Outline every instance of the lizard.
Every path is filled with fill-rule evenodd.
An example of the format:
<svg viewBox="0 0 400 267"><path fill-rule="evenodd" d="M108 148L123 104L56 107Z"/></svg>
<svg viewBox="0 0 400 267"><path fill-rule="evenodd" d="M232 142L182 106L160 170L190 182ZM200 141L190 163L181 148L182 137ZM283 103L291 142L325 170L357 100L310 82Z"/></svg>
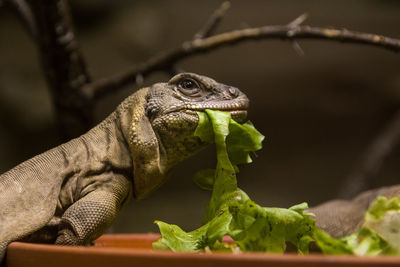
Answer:
<svg viewBox="0 0 400 267"><path fill-rule="evenodd" d="M147 196L164 182L171 168L184 159L194 154L206 145L193 135L198 122L197 111L212 109L230 111L235 120L242 121L247 117L248 98L237 88L219 83L210 78L192 73L183 73L175 76L166 83L158 83L140 90L125 99L116 110L98 125L83 135L24 162L0 176L0 263L4 257L7 245L11 242L19 240L30 242L52 243L60 245L88 245L107 230L114 220L122 206L132 198L141 199ZM307 210L316 215L316 225L335 237L343 237L356 231L361 227L364 214L373 200L379 195L390 197L400 194L400 185L381 188L364 192L350 200L332 200Z"/></svg>
<svg viewBox="0 0 400 267"><path fill-rule="evenodd" d="M243 122L247 115L249 100L238 88L220 83L208 77L192 73L182 73L173 77L167 82L159 83L140 89L128 97L103 121L83 135L34 157L18 165L0 176L0 263L4 257L7 246L12 241L19 241L68 245L89 245L110 227L122 206L132 198L141 199L146 197L163 183L173 166L207 145L193 134L198 124L197 112L209 109L229 111L234 119Z"/></svg>

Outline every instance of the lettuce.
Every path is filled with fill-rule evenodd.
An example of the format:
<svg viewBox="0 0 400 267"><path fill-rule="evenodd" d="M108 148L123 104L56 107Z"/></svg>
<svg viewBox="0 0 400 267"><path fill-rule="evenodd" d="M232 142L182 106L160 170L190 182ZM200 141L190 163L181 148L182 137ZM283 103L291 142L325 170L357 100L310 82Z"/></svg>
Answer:
<svg viewBox="0 0 400 267"><path fill-rule="evenodd" d="M288 241L297 247L299 252L304 253L308 251L308 243L313 240L311 236L314 223L309 214L302 214L307 207L305 203L293 207L289 209L271 208L264 208L255 203L241 190L237 186L236 174L238 170L237 164L251 163L251 154L262 148L263 135L258 132L250 122L240 124L231 119L229 112L206 110L205 114L199 112L199 124L195 133L203 142L215 143L217 155L217 165L215 170L204 170L195 174L194 180L203 189L212 190L211 199L207 207L202 227L187 233L177 226L158 221L156 222L160 229L162 236L152 247L168 249L175 251L196 251L203 250L207 247L212 250L217 249L221 246L223 236L230 235L240 249L244 251L250 251L283 252Z"/></svg>
<svg viewBox="0 0 400 267"><path fill-rule="evenodd" d="M310 243L314 241L323 253L330 254L376 255L381 254L396 254L400 249L400 222L400 198L394 198L389 200L380 196L372 205L366 214L364 226L357 232L342 239L335 239L325 232L316 228L313 214L304 212L308 207L307 203L303 203L293 206L288 209L259 206L249 198L247 194L237 187L238 164L251 163L251 154L262 148L263 135L256 130L251 122L240 124L232 120L229 112L207 110L203 112L198 112L199 124L194 134L206 143L216 143L217 165L215 169L202 170L194 175L194 181L200 188L212 191L210 200L207 206L202 227L187 233L178 226L156 221L161 233L161 238L152 244L154 249L165 249L175 251L235 250L238 246L241 251L255 251L283 253L289 243L296 248L298 253L303 254L308 253ZM222 239L227 234L234 240L234 244L223 243Z"/></svg>

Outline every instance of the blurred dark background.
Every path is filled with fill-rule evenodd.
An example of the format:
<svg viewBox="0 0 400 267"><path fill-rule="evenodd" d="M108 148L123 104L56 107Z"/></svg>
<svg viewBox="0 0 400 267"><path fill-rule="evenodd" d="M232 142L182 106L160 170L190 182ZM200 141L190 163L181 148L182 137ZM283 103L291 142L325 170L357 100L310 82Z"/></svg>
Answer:
<svg viewBox="0 0 400 267"><path fill-rule="evenodd" d="M251 103L249 118L266 137L263 149L251 165L242 166L239 176L239 186L247 192L253 200L262 205L287 207L305 201L312 205L335 197L339 192L340 186L370 142L400 106L400 55L380 48L327 41L303 40L298 41L305 52L305 57L297 55L290 42L275 40L249 42L221 49L183 61L179 66L185 70L210 76L221 82L239 87L249 96ZM191 39L218 5L219 1L169 1L75 0L71 3L78 39L92 75L94 79L106 77L144 60L158 52L178 46L185 40ZM0 173L31 157L59 144L51 100L39 63L35 46L12 13L0 8ZM314 26L334 26L400 38L400 1L345 0L261 1L234 1L218 32L251 26L286 24L306 11L310 18L304 23ZM197 188L190 179L196 170L215 166L214 151L209 148L177 167L166 184L148 199L140 201L132 201L122 212L112 228L114 232L141 232L158 231L152 221L156 219L180 225L186 230L198 228L210 193ZM380 186L398 182L400 170L400 149L397 149L385 163L377 178ZM116 107L120 101L138 88L129 87L101 100L96 106L96 121L100 121ZM168 80L167 74L155 74L145 81L145 85Z"/></svg>

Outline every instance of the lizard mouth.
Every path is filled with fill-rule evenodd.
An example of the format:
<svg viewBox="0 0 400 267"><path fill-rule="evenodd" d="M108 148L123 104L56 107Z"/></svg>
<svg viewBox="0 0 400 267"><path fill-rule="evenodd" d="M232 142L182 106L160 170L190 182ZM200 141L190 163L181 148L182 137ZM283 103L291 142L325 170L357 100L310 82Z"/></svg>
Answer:
<svg viewBox="0 0 400 267"><path fill-rule="evenodd" d="M182 112L197 117L197 112L202 111L204 112L206 109L224 111L230 112L232 118L239 123L245 122L247 115L247 111L249 104L247 97L243 97L241 98L236 98L234 102L229 100L227 101L221 101L217 103L186 103L183 105L178 106L174 106L165 111L164 114L176 112Z"/></svg>
<svg viewBox="0 0 400 267"><path fill-rule="evenodd" d="M210 109L215 110L226 111L230 112L232 119L239 123L244 123L247 117L247 110L238 110L220 109L214 109L210 108ZM185 110L181 110L178 112L183 112L190 115L197 116L197 112L200 111L205 111L205 109L183 109Z"/></svg>

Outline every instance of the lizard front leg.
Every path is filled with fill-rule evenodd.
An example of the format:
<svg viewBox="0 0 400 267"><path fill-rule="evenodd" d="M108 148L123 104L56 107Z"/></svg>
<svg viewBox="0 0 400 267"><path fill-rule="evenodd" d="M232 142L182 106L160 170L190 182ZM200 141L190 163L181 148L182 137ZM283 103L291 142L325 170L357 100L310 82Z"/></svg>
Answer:
<svg viewBox="0 0 400 267"><path fill-rule="evenodd" d="M130 195L131 189L131 184L124 179L126 184L117 183L117 185L106 185L96 189L83 197L68 208L62 216L57 238L55 244L62 245L84 245L89 244L104 233L111 225L115 219L122 205Z"/></svg>

